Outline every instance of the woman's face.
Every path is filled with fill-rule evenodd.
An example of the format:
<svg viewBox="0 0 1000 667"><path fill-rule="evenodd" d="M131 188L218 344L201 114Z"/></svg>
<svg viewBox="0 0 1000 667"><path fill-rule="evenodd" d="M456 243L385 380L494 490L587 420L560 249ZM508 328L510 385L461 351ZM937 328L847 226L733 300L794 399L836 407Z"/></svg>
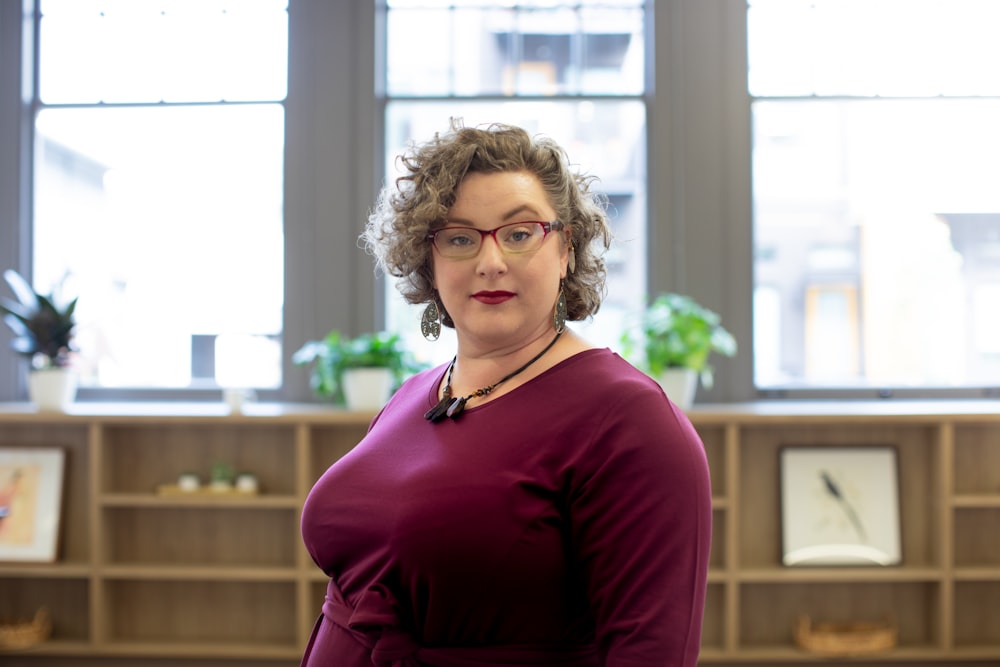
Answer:
<svg viewBox="0 0 1000 667"><path fill-rule="evenodd" d="M432 250L434 282L446 310L454 322L460 345L471 346L470 353L516 348L554 329L552 316L561 278L565 277L568 253L562 233L552 230L537 250L521 254L505 254L491 235L484 237L477 255L463 259L444 258L436 249ZM462 226L488 230L510 223L531 221L550 222L557 216L537 178L528 172L474 173L467 174L457 190L455 201L445 221L444 227Z"/></svg>

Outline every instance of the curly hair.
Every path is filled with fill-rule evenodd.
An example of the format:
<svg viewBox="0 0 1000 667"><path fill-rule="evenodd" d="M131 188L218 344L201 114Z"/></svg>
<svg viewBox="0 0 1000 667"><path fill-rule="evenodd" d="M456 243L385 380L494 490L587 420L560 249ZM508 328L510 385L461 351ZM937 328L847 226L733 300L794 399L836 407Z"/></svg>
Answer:
<svg viewBox="0 0 1000 667"><path fill-rule="evenodd" d="M412 304L435 302L442 305L434 287L429 233L442 226L461 182L468 173L530 172L538 178L558 219L568 227L575 258L575 270L567 275L563 287L567 303L567 318L575 322L597 314L605 293L606 268L603 254L611 244L606 197L590 189L595 177L573 172L564 149L548 137L532 137L523 128L496 123L482 128L468 128L453 118L449 131L422 145L414 145L409 152L398 158L405 171L393 184L383 187L360 240L383 272L398 279L397 287L406 301ZM443 324L454 326L444 312Z"/></svg>

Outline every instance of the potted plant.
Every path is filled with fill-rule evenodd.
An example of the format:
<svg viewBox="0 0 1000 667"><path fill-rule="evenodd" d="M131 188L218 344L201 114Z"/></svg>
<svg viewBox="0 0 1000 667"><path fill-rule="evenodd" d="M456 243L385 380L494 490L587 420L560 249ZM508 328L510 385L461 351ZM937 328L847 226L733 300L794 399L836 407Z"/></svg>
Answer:
<svg viewBox="0 0 1000 667"><path fill-rule="evenodd" d="M644 311L637 331L628 332L623 336L624 352L627 357L638 357L637 365L660 383L669 397L683 409L689 408L693 401L699 378L706 388L711 388L713 381L713 370L708 360L712 353L733 357L737 349L735 338L721 324L718 314L702 306L689 296L673 293L662 293ZM640 354L633 355L636 347L640 348Z"/></svg>
<svg viewBox="0 0 1000 667"><path fill-rule="evenodd" d="M406 376L420 369L402 343L398 334L384 332L366 333L354 338L345 337L334 329L321 340L306 342L293 356L293 362L298 365L312 365L310 383L315 394L319 397L345 403L348 408L358 410L373 410L381 407Z"/></svg>
<svg viewBox="0 0 1000 667"><path fill-rule="evenodd" d="M4 321L14 334L10 348L30 361L29 382L29 396L42 409L62 409L73 400L76 388L76 379L70 367L75 321L76 297L64 307L57 305L52 295L44 295L36 292L25 278L15 271L8 269L2 274L17 299L0 298L0 309Z"/></svg>

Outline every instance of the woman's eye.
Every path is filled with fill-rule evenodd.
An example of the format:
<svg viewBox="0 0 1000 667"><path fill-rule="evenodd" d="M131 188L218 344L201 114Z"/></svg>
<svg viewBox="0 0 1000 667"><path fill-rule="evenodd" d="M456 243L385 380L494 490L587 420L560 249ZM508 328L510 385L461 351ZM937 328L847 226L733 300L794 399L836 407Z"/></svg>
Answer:
<svg viewBox="0 0 1000 667"><path fill-rule="evenodd" d="M506 239L510 242L516 243L523 242L529 239L532 235L530 230L526 228L516 228L509 231L506 236Z"/></svg>
<svg viewBox="0 0 1000 667"><path fill-rule="evenodd" d="M447 239L447 244L455 246L466 246L474 243L473 239L470 236L458 234L458 235L449 236Z"/></svg>

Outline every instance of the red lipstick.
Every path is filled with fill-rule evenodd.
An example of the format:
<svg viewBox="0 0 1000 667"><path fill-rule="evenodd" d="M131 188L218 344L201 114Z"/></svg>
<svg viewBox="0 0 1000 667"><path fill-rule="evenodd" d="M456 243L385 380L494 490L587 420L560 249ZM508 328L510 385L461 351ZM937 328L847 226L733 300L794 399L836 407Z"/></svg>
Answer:
<svg viewBox="0 0 1000 667"><path fill-rule="evenodd" d="M482 303L490 305L498 304L506 301L514 297L516 294L505 291L481 291L472 295L472 298Z"/></svg>

